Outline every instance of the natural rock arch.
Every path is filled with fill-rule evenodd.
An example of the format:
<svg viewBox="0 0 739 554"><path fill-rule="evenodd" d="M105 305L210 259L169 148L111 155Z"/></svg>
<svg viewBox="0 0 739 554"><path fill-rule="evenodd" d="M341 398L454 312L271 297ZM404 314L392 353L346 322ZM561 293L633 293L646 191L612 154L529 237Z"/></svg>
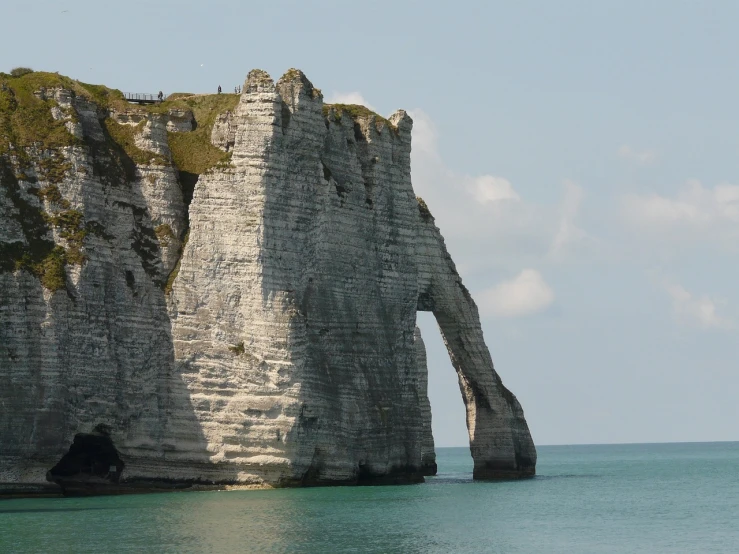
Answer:
<svg viewBox="0 0 739 554"><path fill-rule="evenodd" d="M417 253L419 272L419 289L418 310L432 312L437 322L453 366L457 372L460 388L466 409L471 454L474 462L474 479L500 479L530 477L535 473L536 451L520 404L514 395L504 386L493 365L492 359L483 337L477 306L463 283L446 248L444 240L425 203L419 198L420 220Z"/></svg>
<svg viewBox="0 0 739 554"><path fill-rule="evenodd" d="M230 168L206 176L198 183L190 210L191 233L173 289L173 338L177 359L188 368L192 394L209 398L195 406L209 444L214 480L235 479L306 485L310 484L417 481L434 469L429 447L428 400L421 388L426 369L419 368L414 330L417 310L434 312L459 378L466 409L475 479L526 477L534 473L536 454L520 405L499 379L482 336L477 308L460 279L429 210L414 194L410 178L411 118L400 109L387 120L360 106L324 105L321 94L300 71L290 70L276 83L262 70L249 73L239 104L233 112L234 143ZM214 277L227 268L228 282L222 284Z"/></svg>
<svg viewBox="0 0 739 554"><path fill-rule="evenodd" d="M229 150L211 166L176 164L167 130L186 133L196 128L179 106L167 118L155 112L140 120L55 87L55 103L77 115L66 121L87 144L60 144L57 149L66 156L53 191L86 222L82 265L55 265L63 278L59 287L48 287L31 271L0 263L0 306L0 335L6 351L0 356L0 395L8 408L0 414L0 491L9 483L45 484L45 474L72 445L74 452L50 476L114 474L122 486L153 482L209 484L252 483L292 485L420 481L433 467L428 406L415 333L417 310L433 311L446 342L465 402L476 479L532 476L537 456L519 404L498 378L484 342L475 304L462 284L428 208L414 196L410 172L412 119L401 109L386 119L361 106L324 104L322 95L299 70L289 70L276 84L263 70L250 72L241 95L211 109L231 112L217 120L208 144L201 133L192 145ZM7 158L0 159L0 250L16 252L48 232L28 235L21 208L39 207L41 185L51 185L37 150L26 150L35 168L10 167ZM138 146L130 155L109 131L130 123ZM57 232L59 244L44 239L53 254L68 240ZM89 431L102 422L109 440ZM121 458L109 456L111 443Z"/></svg>

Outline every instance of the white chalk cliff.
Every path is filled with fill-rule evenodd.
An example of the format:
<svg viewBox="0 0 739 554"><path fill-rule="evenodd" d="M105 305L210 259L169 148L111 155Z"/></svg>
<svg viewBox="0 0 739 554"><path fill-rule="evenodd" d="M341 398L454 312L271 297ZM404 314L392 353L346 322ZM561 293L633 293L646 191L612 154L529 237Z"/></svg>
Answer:
<svg viewBox="0 0 739 554"><path fill-rule="evenodd" d="M475 479L522 478L535 474L536 453L520 404L501 382L484 341L475 302L465 288L428 209L413 193L410 170L412 119L402 110L385 119L359 106L325 105L321 94L300 71L290 70L275 84L265 72L253 70L230 109L212 114L208 128L182 103L155 110L102 106L93 94L63 86L37 91L30 103L43 103L74 140L27 143L9 111L22 100L9 77L0 93L7 126L5 148L0 147L0 491L23 491L50 482L85 488L247 484L296 485L416 482L436 470L423 342L415 325L418 310L434 312L457 375L465 404ZM208 146L228 158L196 174L177 165L175 146L195 132L207 133Z"/></svg>

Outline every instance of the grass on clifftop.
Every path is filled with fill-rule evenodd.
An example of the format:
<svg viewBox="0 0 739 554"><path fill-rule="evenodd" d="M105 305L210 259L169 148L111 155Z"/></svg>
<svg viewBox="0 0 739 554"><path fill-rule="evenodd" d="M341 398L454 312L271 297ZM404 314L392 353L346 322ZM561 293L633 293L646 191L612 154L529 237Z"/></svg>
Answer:
<svg viewBox="0 0 739 554"><path fill-rule="evenodd" d="M100 108L107 109L113 109L117 111L126 111L136 107L136 106L126 101L122 91L115 89L111 89L103 85L95 85L74 81L79 87L74 91L79 95L85 97L97 104Z"/></svg>
<svg viewBox="0 0 739 554"><path fill-rule="evenodd" d="M43 89L63 88L90 100L104 110L110 109L121 112L156 113L166 114L170 109L191 110L198 125L193 132L169 133L170 146L175 164L182 171L199 175L218 165L230 162L230 154L222 151L211 144L210 137L213 125L218 114L234 110L240 98L234 94L192 95L178 92L162 103L143 106L128 103L120 91L103 86L83 83L55 73L29 71L17 72L18 76L0 72L0 155L7 153L11 147L23 148L35 145L43 149L49 149L81 144L81 141L68 132L63 121L55 121L51 114L51 109L59 104L53 99L43 100L34 93ZM136 128L118 124L107 119L105 123L111 136L130 156L135 162L145 164L157 156L136 148L133 138Z"/></svg>
<svg viewBox="0 0 739 554"><path fill-rule="evenodd" d="M174 101L174 100L186 98L194 96L194 93L179 92L175 92L168 95L166 101Z"/></svg>
<svg viewBox="0 0 739 554"><path fill-rule="evenodd" d="M62 196L59 185L73 169L60 148L90 144L77 138L68 131L64 120L55 120L51 112L59 108L68 121L77 122L77 114L73 109L61 107L52 94L53 89L64 89L97 105L106 137L105 155L96 157L97 163L108 158L112 160L95 168L101 176L125 171L127 180L133 178L133 164L120 162L126 157L117 155L120 149L133 163L141 165L170 163L163 157L136 147L135 139L145 122L134 125L125 125L105 116L108 110L133 114L166 114L172 109L191 111L197 124L192 132L168 133L174 163L181 172L194 182L198 176L214 167L229 164L231 155L211 145L211 131L218 115L235 109L240 97L232 94L210 95L190 95L181 93L162 103L143 106L128 103L121 92L101 85L84 84L56 73L36 72L23 68L10 74L0 72L0 179L16 213L13 217L20 222L26 242L0 243L0 272L24 269L38 277L45 288L54 291L64 288L66 281L65 266L85 263L84 244L88 233L99 234L103 232L86 223L81 212L71 209L70 203ZM173 237L173 233L167 225L158 227L149 238L166 245ZM169 292L179 269L179 261L165 284L165 290ZM62 246L54 243L52 229L64 241ZM35 165L40 185L29 169ZM180 255L188 237L184 235ZM33 199L28 196L35 195L41 202Z"/></svg>
<svg viewBox="0 0 739 554"><path fill-rule="evenodd" d="M0 155L6 153L12 144L18 147L27 147L35 145L45 148L68 146L78 142L76 138L68 132L63 121L55 121L50 110L58 104L53 100L43 100L33 93L43 88L49 89L57 87L74 88L73 80L55 74L43 73L27 73L15 78L5 74L0 75Z"/></svg>
<svg viewBox="0 0 739 554"><path fill-rule="evenodd" d="M370 119L374 117L377 132L381 132L383 125L397 134L398 128L388 120L364 106L353 104L324 104L323 109L323 113L324 117L328 117L332 111L337 121L341 121L343 115L345 114L355 121L358 119Z"/></svg>
<svg viewBox="0 0 739 554"><path fill-rule="evenodd" d="M223 151L211 144L211 132L217 116L228 111L234 112L239 100L239 95L233 94L213 94L184 97L180 97L147 107L147 110L153 113L166 113L171 109L182 109L192 111L197 125L195 130L188 132L172 132L168 133L169 144L174 163L179 170L197 175L201 175L211 168L229 163L232 155Z"/></svg>
<svg viewBox="0 0 739 554"><path fill-rule="evenodd" d="M9 216L18 221L26 242L0 243L0 271L27 270L38 278L44 287L53 292L66 287L66 265L81 265L86 260L83 251L85 239L91 227L87 225L81 212L70 208L70 203L64 199L58 186L73 168L60 149L65 147L85 144L67 130L64 120L55 120L51 110L60 109L65 120L76 122L77 114L73 109L60 107L53 94L53 89L65 89L104 108L126 104L120 92L100 86L84 84L56 73L34 72L26 68L18 68L10 74L0 73L0 180L12 208ZM27 170L34 165L43 186ZM54 229L65 245L56 244L51 233ZM27 182L22 187L19 180Z"/></svg>
<svg viewBox="0 0 739 554"><path fill-rule="evenodd" d="M89 85L55 73L39 72L28 72L14 76L0 72L0 156L8 151L11 144L16 147L29 147L34 145L44 149L56 148L79 144L82 142L68 132L63 120L54 120L50 110L59 104L52 98L44 100L34 93L44 89L48 91L57 88L69 89L76 94L94 102L102 108L114 107L120 109L130 105L125 101L121 92L99 85ZM75 113L70 114L74 119Z"/></svg>
<svg viewBox="0 0 739 554"><path fill-rule="evenodd" d="M0 243L0 271L26 270L38 277L45 288L54 291L64 288L66 281L65 266L85 263L84 244L88 233L104 235L104 231L84 221L83 213L71 209L70 203L62 196L59 185L73 168L60 148L91 145L69 133L63 120L55 120L51 112L59 108L68 121L77 122L77 114L73 109L61 107L53 96L53 89L64 89L97 105L106 137L102 155L96 157L96 172L102 176L126 172L126 179L132 179L133 162L140 165L170 163L163 157L140 149L134 141L145 122L134 125L124 125L105 115L111 110L133 114L167 114L171 108L192 111L197 125L192 132L168 133L173 159L179 170L195 180L209 169L230 162L231 155L211 145L211 133L217 115L236 108L240 96L230 94L212 95L194 95L180 94L163 103L143 106L128 103L121 92L101 85L84 84L56 73L33 72L25 67L11 74L0 72L0 181L16 213L10 216L17 219L23 231L25 242ZM166 245L174 236L168 225L161 225L146 239ZM179 269L179 262L165 284L165 290L169 291ZM63 240L63 245L55 244L52 231ZM188 237L185 233L180 251L180 256ZM35 165L38 179L28 170ZM120 162L127 156L131 161Z"/></svg>

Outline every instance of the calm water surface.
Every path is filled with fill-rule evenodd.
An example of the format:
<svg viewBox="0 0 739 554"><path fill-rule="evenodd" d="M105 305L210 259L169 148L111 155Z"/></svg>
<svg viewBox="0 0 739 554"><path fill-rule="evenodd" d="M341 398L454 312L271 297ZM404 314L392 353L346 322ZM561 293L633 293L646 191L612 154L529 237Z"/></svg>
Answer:
<svg viewBox="0 0 739 554"><path fill-rule="evenodd" d="M437 449L440 474L421 485L389 487L358 487L249 491L176 493L76 499L0 500L0 553L33 552L263 552L288 553L364 552L401 553L592 553L609 552L688 553L739 553L739 443L572 446L539 447L538 477L523 482L473 483L471 477L472 466L468 448Z"/></svg>

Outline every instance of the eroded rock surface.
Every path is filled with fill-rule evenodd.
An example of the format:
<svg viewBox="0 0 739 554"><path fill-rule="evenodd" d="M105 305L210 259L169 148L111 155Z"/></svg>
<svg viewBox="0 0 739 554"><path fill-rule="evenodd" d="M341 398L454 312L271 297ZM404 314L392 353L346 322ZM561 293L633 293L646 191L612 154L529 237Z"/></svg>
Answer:
<svg viewBox="0 0 739 554"><path fill-rule="evenodd" d="M77 141L53 148L29 147L0 154L0 221L4 221L0 240L0 483L43 483L48 470L58 463L78 433L89 433L100 424L108 425L114 442L140 467L164 455L168 406L179 401L190 403L187 395L173 401L176 388L169 383L174 360L167 306L161 284L167 279L166 260L156 234L157 224L168 221L175 230L185 226L181 194L173 168L152 164L137 164L109 137L104 114L91 101L57 89L53 97L60 109L69 115ZM190 429L197 437L198 425Z"/></svg>
<svg viewBox="0 0 739 554"><path fill-rule="evenodd" d="M324 105L321 94L300 71L290 70L275 84L265 72L251 71L235 106L214 114L204 130L186 105L155 111L100 106L83 94L63 87L44 91L42 101L74 140L46 148L13 145L17 132L9 132L9 146L0 152L0 418L0 484L41 483L77 440L101 428L124 468L115 474L116 484L188 483L296 485L414 482L436 471L423 342L415 325L417 310L430 310L436 317L458 374L466 409L476 479L532 476L537 456L519 402L501 383L483 339L475 304L461 281L428 208L416 199L410 180L411 118L402 110L385 119L359 106ZM206 137L199 151L216 160L198 174L177 167L173 160L198 143L172 139L172 133Z"/></svg>

